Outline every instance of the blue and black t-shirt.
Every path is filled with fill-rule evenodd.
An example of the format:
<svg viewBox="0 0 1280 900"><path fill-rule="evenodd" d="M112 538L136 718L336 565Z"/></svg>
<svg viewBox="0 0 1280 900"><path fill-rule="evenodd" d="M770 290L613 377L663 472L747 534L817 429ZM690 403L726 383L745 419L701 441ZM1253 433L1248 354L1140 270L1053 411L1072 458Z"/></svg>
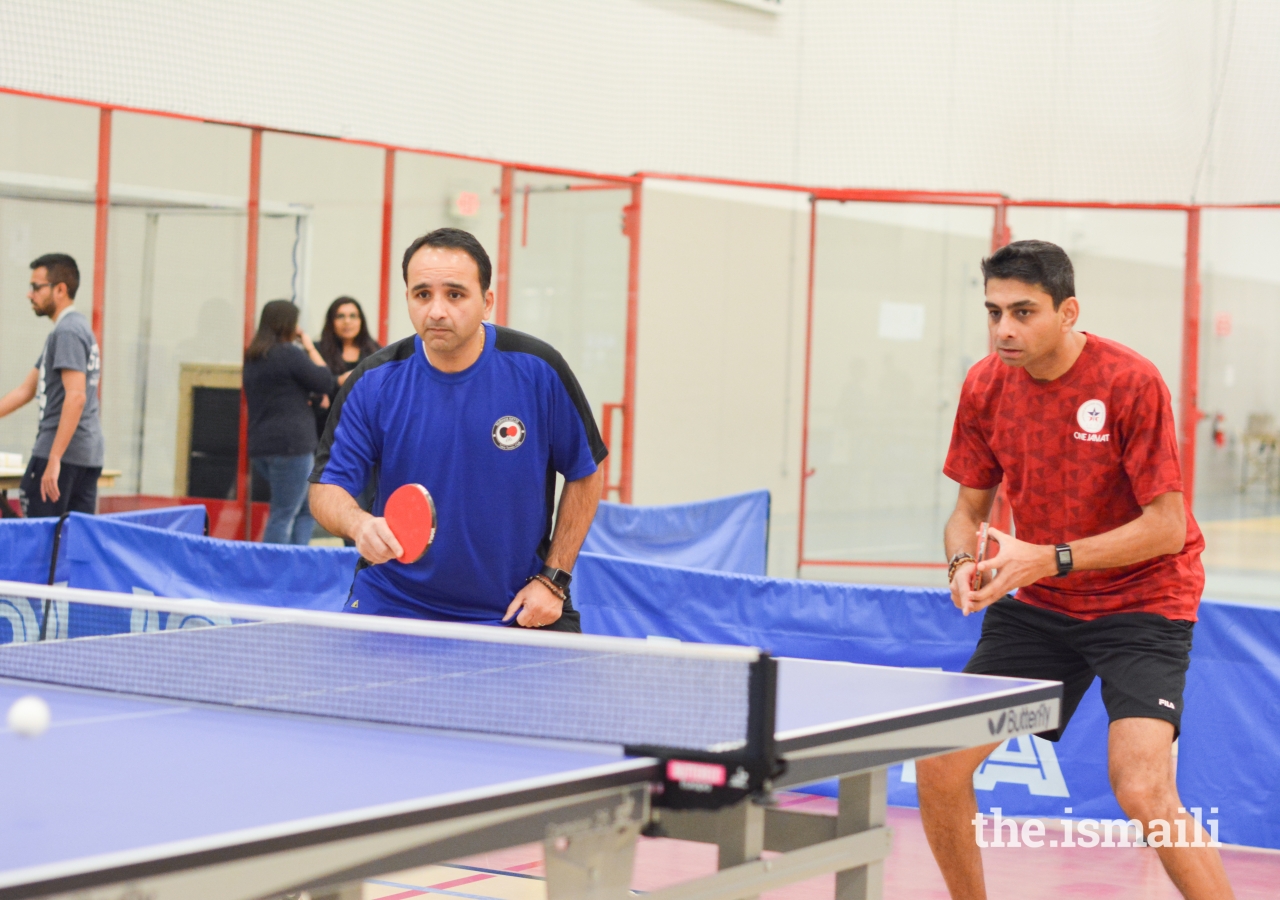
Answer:
<svg viewBox="0 0 1280 900"><path fill-rule="evenodd" d="M421 483L431 494L437 510L437 534L428 552L414 564L390 563L358 567L351 596L362 612L496 625L529 576L539 571L549 548L557 472L570 482L592 475L607 453L586 398L563 357L549 345L524 333L486 323L485 347L475 364L458 373L445 373L431 366L417 335L392 344L367 358L350 376L337 396L319 447L311 482L337 485L357 497L372 471L377 473L377 496L372 513L380 516L386 498L404 483Z"/></svg>

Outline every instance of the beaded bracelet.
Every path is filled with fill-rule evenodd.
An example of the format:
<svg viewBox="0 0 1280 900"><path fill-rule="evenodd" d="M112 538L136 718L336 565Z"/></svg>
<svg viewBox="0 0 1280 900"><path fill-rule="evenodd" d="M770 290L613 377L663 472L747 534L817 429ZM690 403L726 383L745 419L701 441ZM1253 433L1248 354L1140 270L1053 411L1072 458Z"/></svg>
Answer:
<svg viewBox="0 0 1280 900"><path fill-rule="evenodd" d="M949 585L953 581L956 570L962 565L967 562L976 562L975 558L967 552L961 551L951 558L948 570L948 581Z"/></svg>
<svg viewBox="0 0 1280 900"><path fill-rule="evenodd" d="M527 578L526 583L536 580L544 585L563 602L568 602L568 596L566 592L559 588L547 578L540 574L536 574Z"/></svg>

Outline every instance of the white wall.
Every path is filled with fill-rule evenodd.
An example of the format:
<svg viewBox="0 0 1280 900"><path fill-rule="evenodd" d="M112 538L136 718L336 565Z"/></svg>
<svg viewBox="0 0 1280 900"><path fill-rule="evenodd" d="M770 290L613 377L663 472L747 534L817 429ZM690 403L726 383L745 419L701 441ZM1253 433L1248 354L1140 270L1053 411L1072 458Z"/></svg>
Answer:
<svg viewBox="0 0 1280 900"><path fill-rule="evenodd" d="M651 181L644 190L638 344L634 503L647 504L682 502L765 488L772 491L771 572L794 568L808 224L807 204L796 204L783 195L752 191L731 191Z"/></svg>
<svg viewBox="0 0 1280 900"><path fill-rule="evenodd" d="M382 3L221 0L199 4L58 4L8 0L0 5L0 86L316 133L347 136L498 158L621 173L644 169L814 184L1005 191L1015 195L1067 198L1240 201L1280 197L1280 57L1280 6L1268 0L1131 0L1125 3L992 3L985 0L788 0L779 16L711 0L475 0L386 0ZM32 53L57 34L57 52Z"/></svg>

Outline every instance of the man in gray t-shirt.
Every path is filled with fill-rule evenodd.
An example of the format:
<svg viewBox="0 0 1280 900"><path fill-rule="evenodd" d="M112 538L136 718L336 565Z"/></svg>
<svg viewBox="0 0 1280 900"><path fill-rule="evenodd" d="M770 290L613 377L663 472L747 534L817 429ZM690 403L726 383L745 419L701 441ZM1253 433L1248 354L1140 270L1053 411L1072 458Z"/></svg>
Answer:
<svg viewBox="0 0 1280 900"><path fill-rule="evenodd" d="M25 382L0 399L0 418L36 398L40 417L32 458L22 481L21 502L25 514L31 517L60 515L69 511L92 513L96 511L97 483L103 463L104 443L99 414L100 351L89 322L72 306L79 283L79 270L73 258L65 254L45 254L31 263L31 282L28 297L37 316L48 316L56 323Z"/></svg>

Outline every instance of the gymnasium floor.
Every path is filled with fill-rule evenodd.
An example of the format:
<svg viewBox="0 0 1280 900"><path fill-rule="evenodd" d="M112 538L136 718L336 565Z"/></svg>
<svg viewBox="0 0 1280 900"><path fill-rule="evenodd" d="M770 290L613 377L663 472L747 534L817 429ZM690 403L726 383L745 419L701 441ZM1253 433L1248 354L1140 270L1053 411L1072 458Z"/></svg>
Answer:
<svg viewBox="0 0 1280 900"><path fill-rule="evenodd" d="M1146 848L1021 848L984 849L988 893L992 900L1087 897L1096 900L1121 897L1148 900L1177 900L1180 896L1162 870L1154 850ZM365 883L364 900L402 900L437 894L467 900L545 900L541 845L531 844L439 865L398 872ZM885 866L884 897L900 900L946 900L948 894L930 854L916 809L889 807L889 825L894 831L893 851ZM717 860L714 846L669 839L640 839L632 888L642 893L713 872ZM1221 852L1238 900L1272 900L1280 882L1280 852L1225 846ZM763 895L770 900L827 900L834 895L834 876L826 876ZM834 816L834 799L804 794L783 794L781 805Z"/></svg>

